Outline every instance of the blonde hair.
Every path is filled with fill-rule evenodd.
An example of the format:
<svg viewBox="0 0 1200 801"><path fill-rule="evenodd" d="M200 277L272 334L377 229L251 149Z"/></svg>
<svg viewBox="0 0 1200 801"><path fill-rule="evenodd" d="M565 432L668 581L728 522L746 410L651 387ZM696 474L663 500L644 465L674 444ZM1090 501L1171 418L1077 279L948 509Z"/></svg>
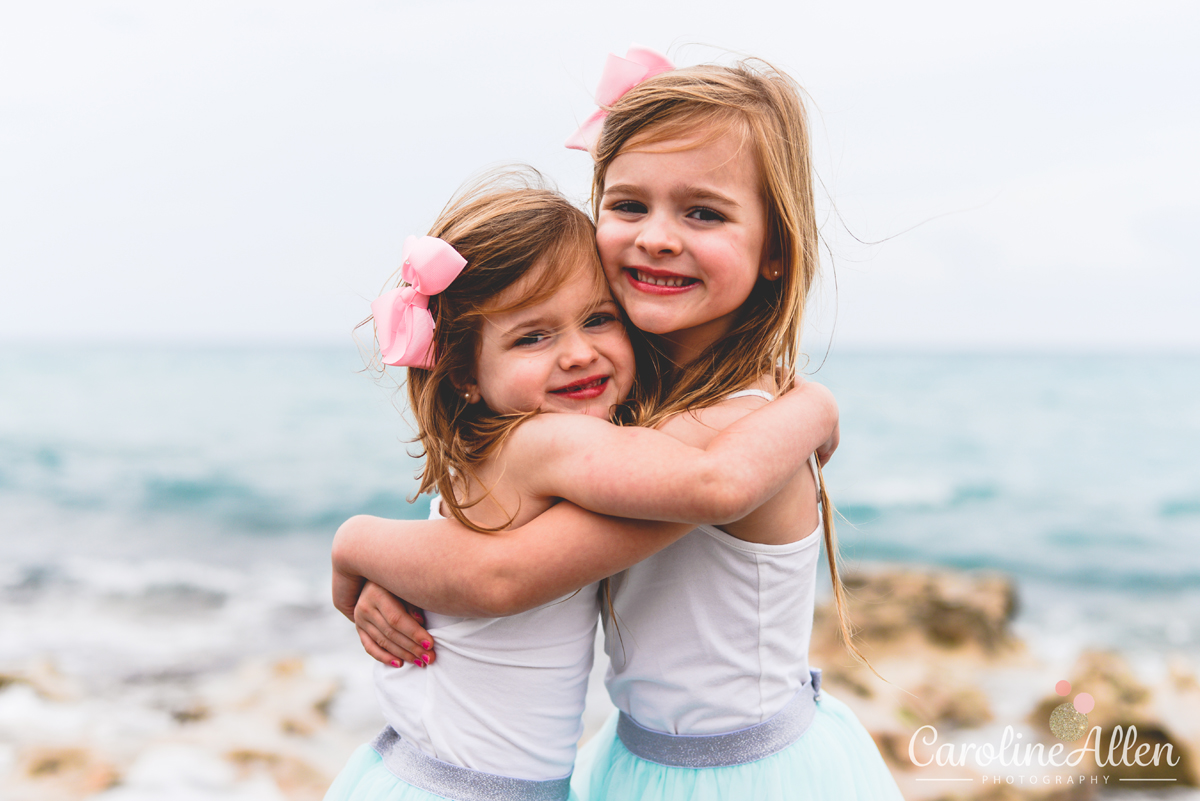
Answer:
<svg viewBox="0 0 1200 801"><path fill-rule="evenodd" d="M598 297L606 290L595 246L594 227L587 215L555 191L547 188L540 174L529 168L496 174L463 188L443 209L428 234L445 240L466 259L466 267L447 289L430 299L429 309L435 320L434 339L435 362L431 369L407 368L408 404L417 424L417 438L425 459L417 495L437 490L456 520L477 531L495 531L473 523L463 512L486 497L461 498L465 487L475 483L477 467L495 452L515 426L533 414L498 414L482 403L468 403L460 387L475 373L483 316L525 308L547 300L569 279L578 279L580 265L591 266ZM528 276L536 288L516 302L500 308L494 298Z"/></svg>
<svg viewBox="0 0 1200 801"><path fill-rule="evenodd" d="M756 157L767 214L766 256L782 267L778 280L759 279L743 304L731 330L692 361L682 365L671 363L660 348L650 350L663 379L658 383L644 382L637 391L636 418L640 425L653 426L679 413L714 405L733 392L751 386L764 375L774 375L780 386L790 386L796 377L804 308L819 267L817 228L807 119L799 85L788 76L761 60L745 60L732 66L704 65L664 72L632 88L610 108L594 152L593 212L598 220L607 172L615 159L629 149L687 138L697 147L727 135L737 135ZM840 631L847 648L855 658L869 665L854 643L837 562L837 545L832 508L819 467L817 473L826 548ZM644 335L653 345L655 336Z"/></svg>

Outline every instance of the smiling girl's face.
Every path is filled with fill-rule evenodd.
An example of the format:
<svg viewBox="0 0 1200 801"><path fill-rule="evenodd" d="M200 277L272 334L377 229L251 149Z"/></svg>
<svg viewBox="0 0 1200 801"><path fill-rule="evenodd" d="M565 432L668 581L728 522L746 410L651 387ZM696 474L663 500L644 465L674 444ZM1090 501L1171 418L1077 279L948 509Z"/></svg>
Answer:
<svg viewBox="0 0 1200 801"><path fill-rule="evenodd" d="M704 143L702 136L631 147L614 158L607 170L597 223L597 241L603 266L613 293L635 326L663 337L677 362L686 362L730 331L740 308L759 279L776 280L782 267L767 254L767 212L753 146L733 130Z"/></svg>
<svg viewBox="0 0 1200 801"><path fill-rule="evenodd" d="M626 398L633 384L635 369L634 354L618 308L607 291L597 292L595 256L592 252L584 263L563 267L577 274L567 279L551 297L535 305L483 316L475 374L462 388L472 402L481 401L500 414L534 411L577 413L607 419L613 406ZM547 270L560 268L541 264L495 299L497 308L505 308L530 295Z"/></svg>

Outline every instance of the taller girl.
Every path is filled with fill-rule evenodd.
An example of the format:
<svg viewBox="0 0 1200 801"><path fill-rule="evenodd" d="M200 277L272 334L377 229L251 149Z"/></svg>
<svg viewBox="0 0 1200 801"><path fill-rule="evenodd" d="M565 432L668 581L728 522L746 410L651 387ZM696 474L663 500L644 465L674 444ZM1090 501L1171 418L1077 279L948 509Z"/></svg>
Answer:
<svg viewBox="0 0 1200 801"><path fill-rule="evenodd" d="M594 200L600 256L614 295L635 326L652 335L663 380L656 397L645 398L640 421L700 446L745 410L746 396L769 399L795 376L804 306L819 263L807 124L798 85L763 62L744 62L732 67L709 65L655 73L612 103L595 144ZM592 799L886 799L900 795L873 742L847 707L819 691L819 673L808 666L822 511L835 599L846 630L830 508L818 504L819 471L797 473L791 486L744 519L720 528L704 525L612 580L612 608L606 616L606 644L612 663L607 686L620 713L580 757L575 784ZM662 68L650 60L648 73Z"/></svg>

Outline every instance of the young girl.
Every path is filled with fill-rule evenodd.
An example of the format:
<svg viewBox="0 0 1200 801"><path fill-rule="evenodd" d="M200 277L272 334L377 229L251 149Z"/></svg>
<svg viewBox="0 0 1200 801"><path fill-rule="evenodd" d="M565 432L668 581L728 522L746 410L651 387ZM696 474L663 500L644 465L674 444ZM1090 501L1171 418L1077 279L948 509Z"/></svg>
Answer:
<svg viewBox="0 0 1200 801"><path fill-rule="evenodd" d="M426 457L420 489L441 491L430 512L491 536L534 519L562 496L599 511L662 520L735 519L780 489L810 450L829 437L835 421L829 398L817 387L803 387L699 450L650 429L612 426L607 417L633 386L635 356L595 255L593 228L585 215L552 191L493 183L463 194L443 211L429 236L407 243L401 285L371 304L383 363L408 367L408 395ZM438 637L440 657L435 671L379 669L376 684L388 727L370 746L359 749L330 789L326 799L566 798L580 725L599 602L595 584L569 594L555 593L542 606L502 619L430 615L430 628ZM677 524L655 533L629 537L596 560L608 573L627 566L688 529ZM430 665L430 641L423 636L414 664ZM339 533L339 555L348 550Z"/></svg>

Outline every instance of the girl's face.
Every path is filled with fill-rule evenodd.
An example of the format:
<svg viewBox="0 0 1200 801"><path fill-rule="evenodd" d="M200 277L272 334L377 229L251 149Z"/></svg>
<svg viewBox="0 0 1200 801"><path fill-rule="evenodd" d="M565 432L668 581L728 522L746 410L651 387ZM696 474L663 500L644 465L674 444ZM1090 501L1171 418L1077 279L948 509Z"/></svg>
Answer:
<svg viewBox="0 0 1200 801"><path fill-rule="evenodd" d="M480 400L497 413L526 412L536 410L585 414L607 419L612 406L625 399L632 386L636 368L633 351L617 307L606 291L598 298L592 273L595 268L593 255L588 262L570 268L577 275L564 281L558 292L535 306L485 316L482 326L474 379L463 387L472 402ZM540 266L495 299L501 309L528 295L551 266Z"/></svg>
<svg viewBox="0 0 1200 801"><path fill-rule="evenodd" d="M667 141L622 152L608 167L597 223L597 240L603 266L613 293L635 326L663 337L672 346L673 356L684 363L732 329L737 312L760 277L773 281L779 275L780 263L767 257L767 214L754 149L733 132L701 145L698 138Z"/></svg>

